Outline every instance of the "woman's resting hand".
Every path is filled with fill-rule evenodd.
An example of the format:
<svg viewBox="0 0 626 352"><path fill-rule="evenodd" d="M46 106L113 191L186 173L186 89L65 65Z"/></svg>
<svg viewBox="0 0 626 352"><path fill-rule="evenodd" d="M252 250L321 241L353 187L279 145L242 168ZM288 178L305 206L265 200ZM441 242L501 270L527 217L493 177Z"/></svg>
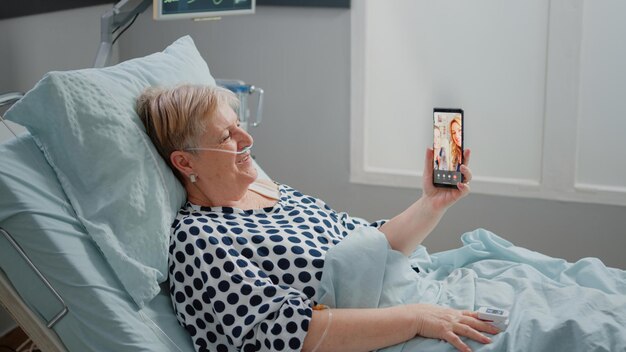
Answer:
<svg viewBox="0 0 626 352"><path fill-rule="evenodd" d="M444 340L451 344L460 351L472 351L462 340L459 336L464 336L484 344L492 342L490 338L480 333L485 332L492 334L496 334L500 331L486 322L479 320L476 312L457 310L440 306L424 304L415 304L406 307L415 312L417 320L416 329L417 327L416 335L429 338L436 338Z"/></svg>

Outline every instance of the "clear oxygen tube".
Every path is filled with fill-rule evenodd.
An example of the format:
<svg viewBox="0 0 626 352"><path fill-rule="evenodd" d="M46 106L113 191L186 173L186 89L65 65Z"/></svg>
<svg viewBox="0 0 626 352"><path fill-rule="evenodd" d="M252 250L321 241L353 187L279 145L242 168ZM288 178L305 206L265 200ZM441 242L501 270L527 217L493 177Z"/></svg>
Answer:
<svg viewBox="0 0 626 352"><path fill-rule="evenodd" d="M250 144L250 145L243 148L242 150L238 151L234 151L215 148L199 148L201 147L195 148L186 148L185 151L214 151L227 153L231 154L240 155L244 154L250 151L253 145L254 144Z"/></svg>

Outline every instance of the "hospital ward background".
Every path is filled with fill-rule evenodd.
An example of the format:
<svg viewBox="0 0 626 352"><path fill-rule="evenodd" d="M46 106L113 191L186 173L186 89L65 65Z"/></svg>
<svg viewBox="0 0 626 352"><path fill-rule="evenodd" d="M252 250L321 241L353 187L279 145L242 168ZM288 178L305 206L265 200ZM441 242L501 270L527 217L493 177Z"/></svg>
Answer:
<svg viewBox="0 0 626 352"><path fill-rule="evenodd" d="M432 107L462 108L465 112L465 147L472 149L472 193L451 208L423 244L430 254L462 247L461 235L481 227L521 247L573 263L588 257L599 259L608 267L626 270L626 151L624 147L626 74L625 3L619 0L445 1L398 0L386 1L257 1L254 13L200 21L186 19L161 21L153 20L151 7L139 15L113 46L108 66L161 51L180 38L189 35L215 78L240 80L263 88L262 124L247 127L255 141L252 155L270 178L321 198L337 209L370 220L394 217L420 196L425 148L432 145ZM116 2L94 1L89 5L36 13L0 14L0 93L29 91L48 72L92 68L101 37L100 19ZM17 324L8 313L0 309L0 338L15 330ZM0 143L15 138L5 126L0 124ZM9 127L19 134L27 129L9 121ZM252 116L257 107L250 97Z"/></svg>

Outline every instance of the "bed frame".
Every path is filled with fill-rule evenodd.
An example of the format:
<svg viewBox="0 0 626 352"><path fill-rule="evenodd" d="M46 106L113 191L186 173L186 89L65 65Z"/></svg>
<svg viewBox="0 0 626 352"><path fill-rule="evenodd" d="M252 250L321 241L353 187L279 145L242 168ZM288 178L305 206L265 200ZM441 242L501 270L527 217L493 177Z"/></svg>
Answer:
<svg viewBox="0 0 626 352"><path fill-rule="evenodd" d="M24 331L40 350L48 352L66 352L67 350L56 333L43 322L40 316L34 314L31 310L18 294L2 270L0 268L0 301L5 308L16 322Z"/></svg>
<svg viewBox="0 0 626 352"><path fill-rule="evenodd" d="M32 262L28 256L14 239L9 232L0 227L0 233L35 273L44 284L60 302L63 308L49 321L44 321L41 316L35 314L19 295L11 283L2 269L0 269L0 302L5 308L16 322L25 332L29 337L42 351L61 352L67 350L57 335L52 328L55 324L67 314L68 308L62 298L43 275ZM8 93L0 95L0 108L11 105L21 98L24 94L17 92ZM0 120L9 131L16 137L16 134L0 114Z"/></svg>

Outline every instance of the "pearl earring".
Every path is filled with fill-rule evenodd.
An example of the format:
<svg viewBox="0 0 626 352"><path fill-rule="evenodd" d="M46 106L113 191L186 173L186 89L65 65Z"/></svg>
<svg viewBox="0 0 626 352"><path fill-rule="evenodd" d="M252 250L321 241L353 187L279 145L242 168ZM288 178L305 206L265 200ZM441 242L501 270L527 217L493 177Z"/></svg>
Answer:
<svg viewBox="0 0 626 352"><path fill-rule="evenodd" d="M189 176L190 180L192 183L196 183L196 175L194 174L190 174Z"/></svg>

